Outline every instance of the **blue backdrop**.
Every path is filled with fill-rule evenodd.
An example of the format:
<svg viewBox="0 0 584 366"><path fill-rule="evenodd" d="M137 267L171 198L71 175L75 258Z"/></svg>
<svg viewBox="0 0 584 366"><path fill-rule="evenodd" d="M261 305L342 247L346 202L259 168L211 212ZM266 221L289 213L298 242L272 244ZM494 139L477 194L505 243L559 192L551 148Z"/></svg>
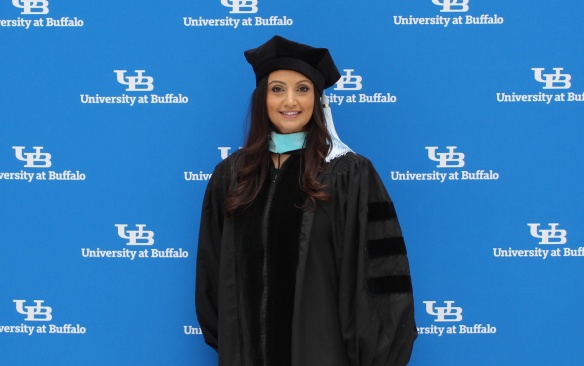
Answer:
<svg viewBox="0 0 584 366"><path fill-rule="evenodd" d="M215 165L240 146L254 76L242 53L277 34L303 43L329 48L343 76L328 92L339 136L354 150L372 159L397 207L410 257L419 334L410 365L580 365L584 355L580 342L584 321L581 315L584 248L582 174L584 98L583 1L501 0L287 1L248 0L144 1L0 0L0 226L0 365L216 365L216 354L204 344L194 310L194 278L200 208L204 189Z"/></svg>

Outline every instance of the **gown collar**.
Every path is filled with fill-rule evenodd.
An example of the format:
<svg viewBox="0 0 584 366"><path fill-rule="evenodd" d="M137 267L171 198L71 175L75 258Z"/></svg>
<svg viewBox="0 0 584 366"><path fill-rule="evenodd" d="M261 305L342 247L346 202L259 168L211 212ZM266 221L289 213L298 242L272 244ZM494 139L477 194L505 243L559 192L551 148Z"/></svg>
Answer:
<svg viewBox="0 0 584 366"><path fill-rule="evenodd" d="M294 133L286 134L280 134L273 131L270 134L269 145L268 147L270 152L275 153L282 154L301 149L305 147L305 141L307 133L303 131Z"/></svg>

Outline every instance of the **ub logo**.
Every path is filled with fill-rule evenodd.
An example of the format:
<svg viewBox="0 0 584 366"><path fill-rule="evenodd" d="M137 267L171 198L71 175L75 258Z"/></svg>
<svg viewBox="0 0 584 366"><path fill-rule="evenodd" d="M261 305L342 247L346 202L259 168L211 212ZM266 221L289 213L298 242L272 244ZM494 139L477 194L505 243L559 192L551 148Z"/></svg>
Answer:
<svg viewBox="0 0 584 366"><path fill-rule="evenodd" d="M240 14L245 13L258 13L258 0L221 0L221 4L226 7L233 9L228 13L236 13Z"/></svg>
<svg viewBox="0 0 584 366"><path fill-rule="evenodd" d="M435 5L442 6L442 10L439 12L467 12L469 9L469 5L468 7L469 0L431 0Z"/></svg>
<svg viewBox="0 0 584 366"><path fill-rule="evenodd" d="M224 160L229 156L229 152L231 149L231 147L218 147L218 150L220 150L220 154L223 161Z"/></svg>
<svg viewBox="0 0 584 366"><path fill-rule="evenodd" d="M535 80L541 83L543 83L546 85L542 89L569 89L571 86L571 74L562 74L561 72L564 68L552 68L556 73L543 74L543 70L546 68L531 68L534 72L534 76Z"/></svg>
<svg viewBox="0 0 584 366"><path fill-rule="evenodd" d="M362 77L358 75L352 75L353 69L343 69L346 75L342 75L338 82L336 84L334 90L362 90Z"/></svg>
<svg viewBox="0 0 584 366"><path fill-rule="evenodd" d="M149 246L154 244L154 232L145 230L143 229L147 226L144 224L137 224L136 226L138 230L125 230L128 225L124 224L117 224L115 225L118 229L118 234L120 238L125 239L129 239L126 245L135 246Z"/></svg>
<svg viewBox="0 0 584 366"><path fill-rule="evenodd" d="M440 307L435 307L434 305L437 301L423 301L426 305L426 311L428 314L436 317L435 322L458 322L463 319L462 315L463 309L460 307L455 307L451 305L454 304L454 301L444 301L446 306Z"/></svg>
<svg viewBox="0 0 584 366"><path fill-rule="evenodd" d="M29 15L33 14L34 15L40 15L50 13L48 8L49 2L46 0L12 0L13 5L18 8L23 9L21 14Z"/></svg>
<svg viewBox="0 0 584 366"><path fill-rule="evenodd" d="M150 91L154 89L153 81L153 77L142 75L146 70L133 70L138 74L135 76L131 76L125 77L126 70L114 70L117 76L117 80L120 84L128 86L127 87L126 91Z"/></svg>
<svg viewBox="0 0 584 366"><path fill-rule="evenodd" d="M439 168L453 168L464 167L465 163L464 161L465 155L464 153L455 153L454 150L458 147L454 146L447 146L448 152L442 153L435 153L438 147L434 146L425 147L428 151L428 157L430 160L440 163L436 166Z"/></svg>
<svg viewBox="0 0 584 366"><path fill-rule="evenodd" d="M548 223L550 229L544 230L539 230L540 223L530 223L526 224L530 227L530 234L535 238L541 239L539 244L546 245L550 244L553 245L559 245L567 243L567 231L562 229L557 229L559 223Z"/></svg>
<svg viewBox="0 0 584 366"><path fill-rule="evenodd" d="M48 306L42 306L43 300L34 300L35 304L34 306L24 306L25 300L12 300L16 305L16 311L21 314L26 315L25 321L50 321L52 318L52 308Z"/></svg>
<svg viewBox="0 0 584 366"><path fill-rule="evenodd" d="M47 168L52 166L51 157L51 153L40 153L43 148L42 146L35 146L32 148L36 151L28 153L23 153L25 146L11 146L15 151L15 157L19 160L27 163L23 167L32 168Z"/></svg>

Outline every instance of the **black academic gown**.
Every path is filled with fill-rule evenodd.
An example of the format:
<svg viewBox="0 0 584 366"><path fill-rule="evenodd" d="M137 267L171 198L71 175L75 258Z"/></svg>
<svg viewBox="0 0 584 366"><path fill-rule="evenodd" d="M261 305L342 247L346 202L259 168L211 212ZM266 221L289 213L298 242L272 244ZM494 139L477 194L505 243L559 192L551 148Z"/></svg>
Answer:
<svg viewBox="0 0 584 366"><path fill-rule="evenodd" d="M217 166L206 190L202 212L197 263L196 298L197 315L206 342L219 352L219 366L379 366L406 365L410 357L416 333L411 283L406 249L393 205L376 171L367 158L351 153L332 160L319 178L326 186L331 197L330 201L318 201L314 210L297 208L304 197L298 186L301 156L292 156L286 161L276 184L270 176L256 202L248 208L238 211L231 220L224 217L224 204L231 181L233 165L239 153L234 153Z"/></svg>

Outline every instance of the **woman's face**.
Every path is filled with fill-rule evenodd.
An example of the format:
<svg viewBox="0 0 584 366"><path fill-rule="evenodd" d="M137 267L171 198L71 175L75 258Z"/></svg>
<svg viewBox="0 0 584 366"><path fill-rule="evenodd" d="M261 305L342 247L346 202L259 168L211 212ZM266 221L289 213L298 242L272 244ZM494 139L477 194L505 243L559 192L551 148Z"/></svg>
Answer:
<svg viewBox="0 0 584 366"><path fill-rule="evenodd" d="M267 103L268 117L275 127L278 133L286 134L303 131L313 115L315 95L313 83L304 75L295 71L289 70L278 70L269 74L268 80Z"/></svg>

